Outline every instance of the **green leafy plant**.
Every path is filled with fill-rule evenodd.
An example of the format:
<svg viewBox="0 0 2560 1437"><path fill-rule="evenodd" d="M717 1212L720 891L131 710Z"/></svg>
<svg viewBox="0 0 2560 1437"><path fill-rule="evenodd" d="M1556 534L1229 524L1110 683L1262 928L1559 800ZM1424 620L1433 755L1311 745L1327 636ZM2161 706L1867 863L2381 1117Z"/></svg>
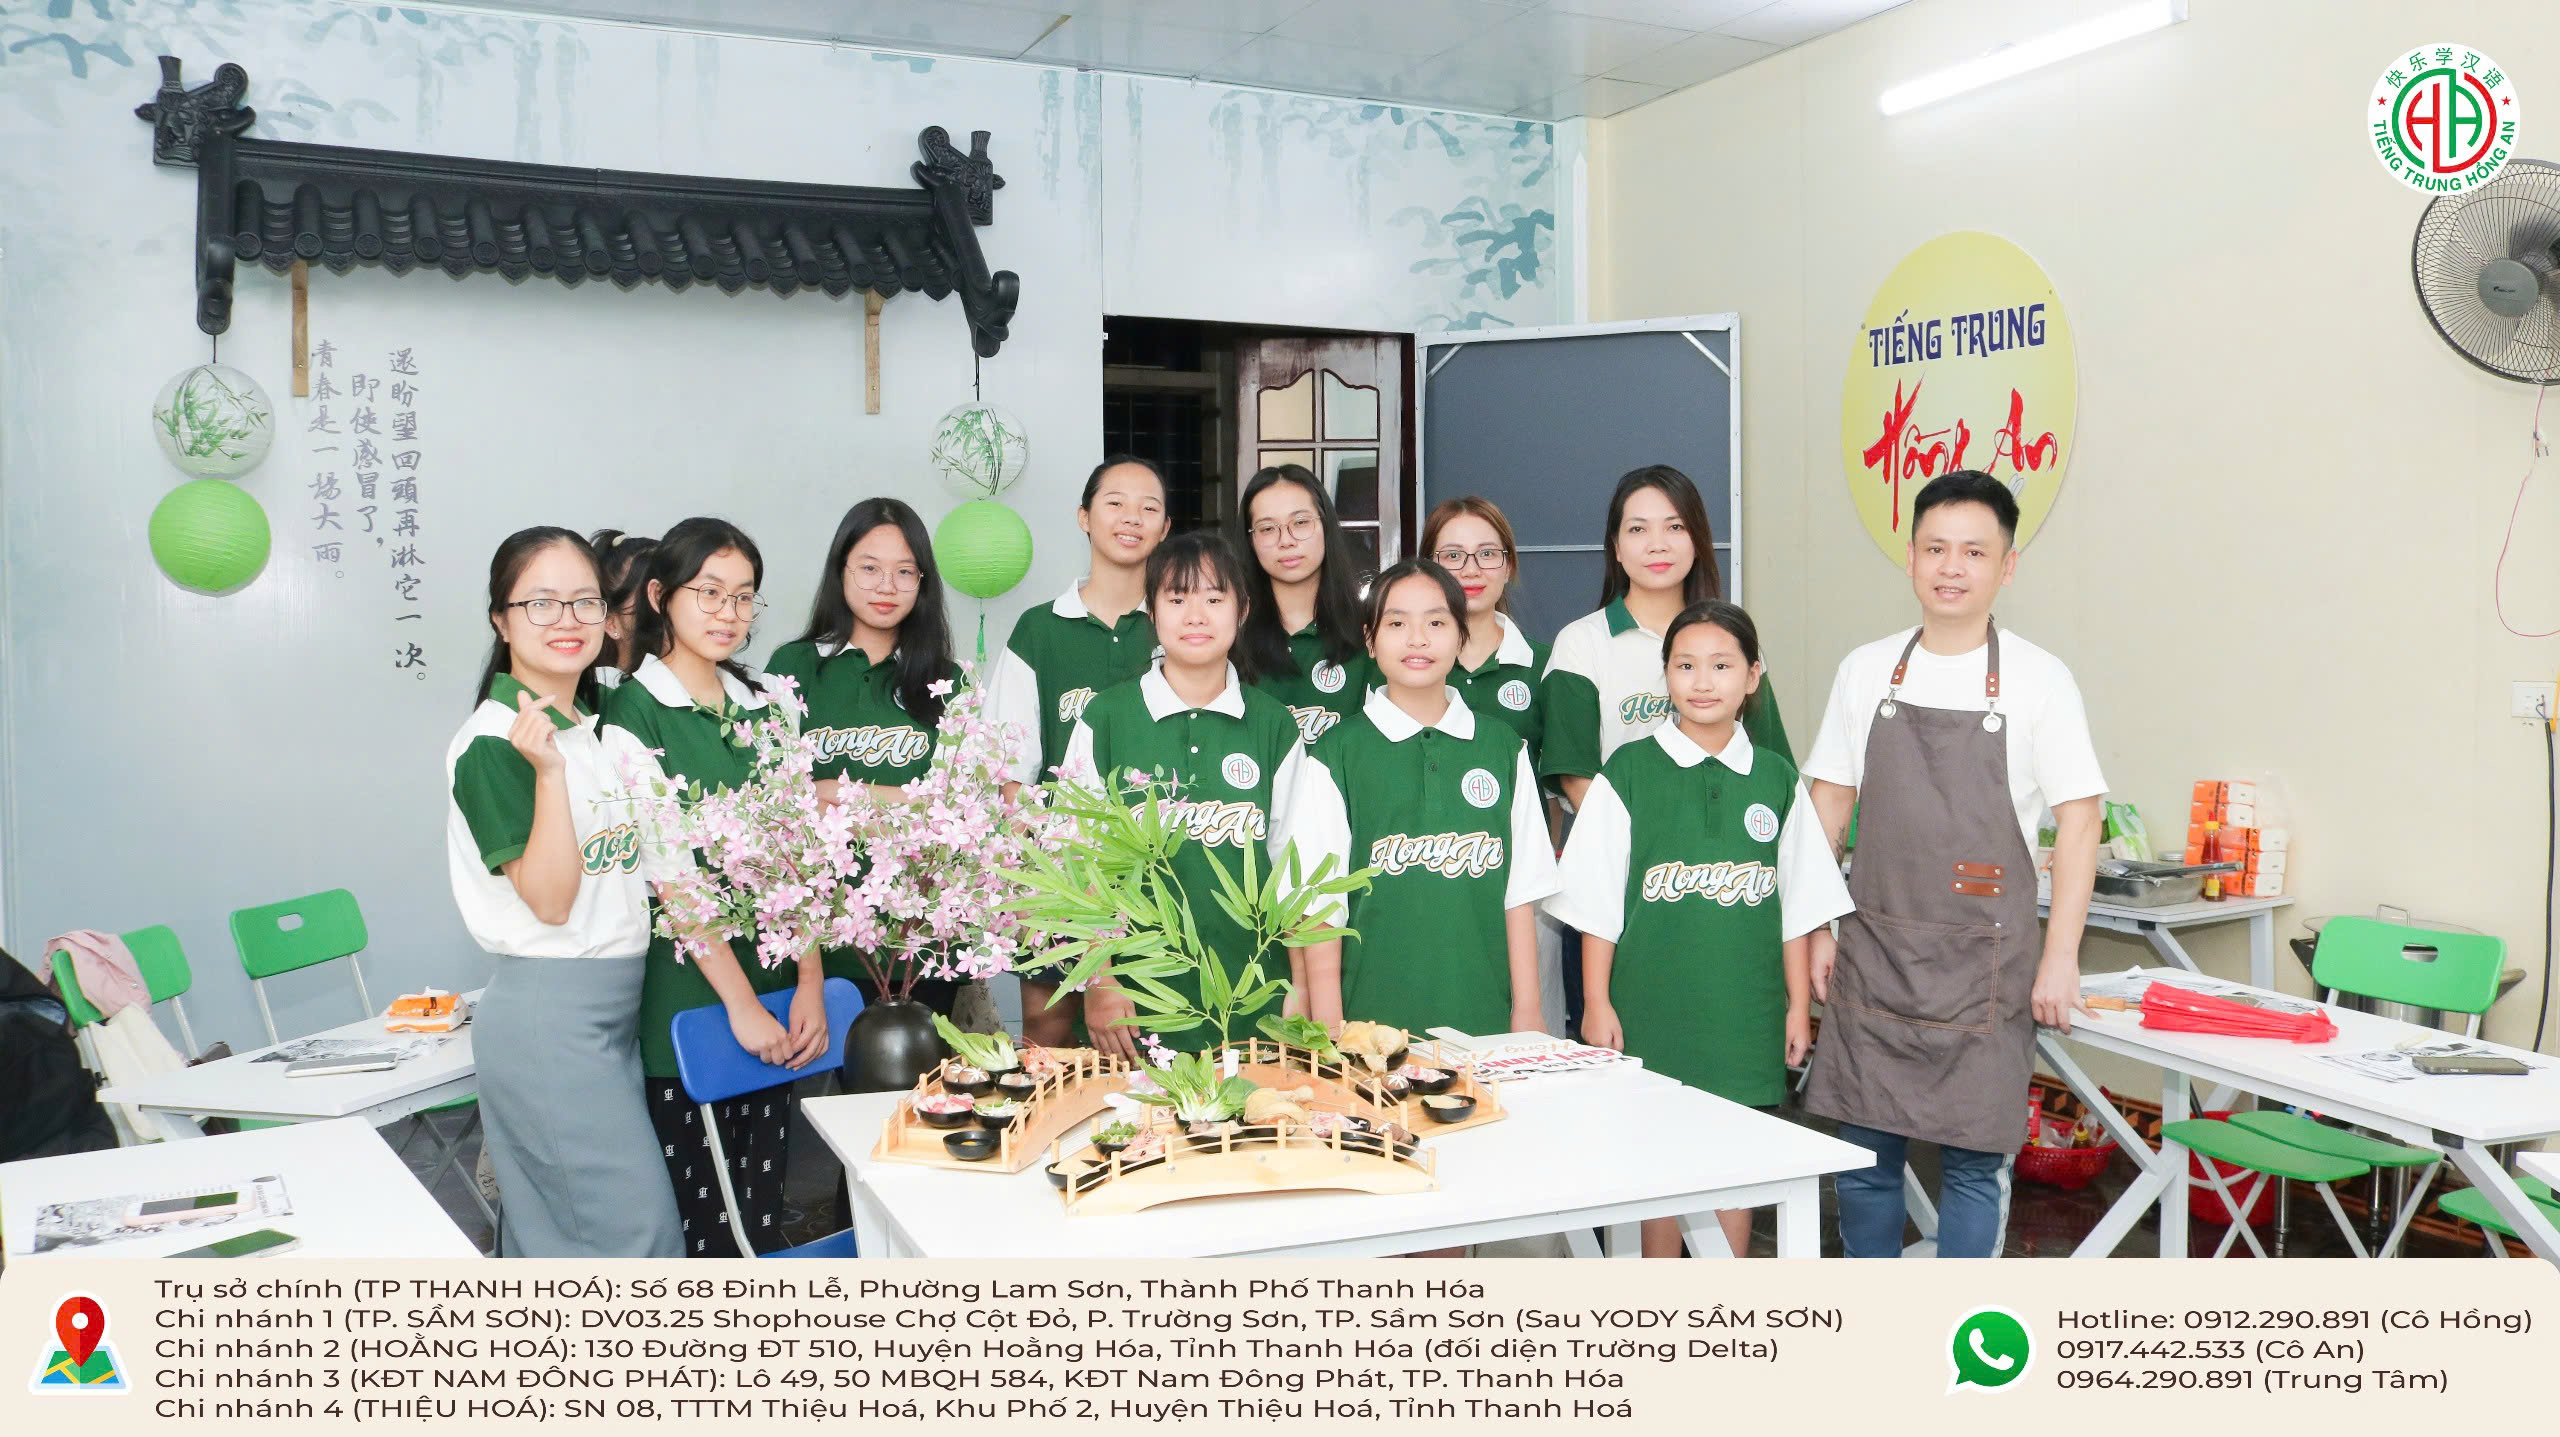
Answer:
<svg viewBox="0 0 2560 1437"><path fill-rule="evenodd" d="M1225 1122L1240 1116L1257 1085L1242 1076L1222 1077L1217 1063L1206 1053L1177 1054L1161 1067L1146 1070L1158 1091L1132 1086L1128 1095L1145 1104L1170 1108L1178 1120L1186 1124Z"/></svg>
<svg viewBox="0 0 2560 1437"><path fill-rule="evenodd" d="M1091 1134L1091 1140L1097 1144L1126 1143L1138 1136L1139 1129L1131 1122L1121 1120L1102 1125Z"/></svg>
<svg viewBox="0 0 2560 1437"><path fill-rule="evenodd" d="M990 1072L1011 1070L1019 1065L1009 1033L981 1034L960 1030L946 1016L933 1014L934 1026L944 1041L965 1065Z"/></svg>
<svg viewBox="0 0 2560 1437"><path fill-rule="evenodd" d="M1045 787L1049 816L1073 835L1053 853L1035 845L1029 869L1010 874L1029 894L1018 906L1032 951L1016 967L1031 971L1059 961L1072 964L1065 984L1079 988L1107 972L1136 1010L1119 1022L1159 1036L1210 1028L1218 1050L1228 1046L1237 1017L1258 1012L1289 991L1288 981L1265 973L1262 956L1275 944L1294 949L1351 934L1349 928L1313 924L1308 916L1320 900L1365 890L1376 869L1336 875L1331 856L1303 875L1293 849L1287 862L1265 872L1256 844L1243 845L1240 875L1214 849L1206 855L1218 889L1207 897L1249 937L1241 966L1233 969L1201 939L1194 899L1175 874L1173 858L1190 836L1156 781L1131 786L1135 802L1124 802L1078 780L1061 780ZM1166 981L1184 975L1193 978L1196 997Z"/></svg>
<svg viewBox="0 0 2560 1437"><path fill-rule="evenodd" d="M1257 1025L1262 1034L1285 1046L1305 1050L1324 1060L1339 1060L1341 1056L1332 1036L1320 1022L1303 1015L1282 1015L1270 1014L1264 1016Z"/></svg>

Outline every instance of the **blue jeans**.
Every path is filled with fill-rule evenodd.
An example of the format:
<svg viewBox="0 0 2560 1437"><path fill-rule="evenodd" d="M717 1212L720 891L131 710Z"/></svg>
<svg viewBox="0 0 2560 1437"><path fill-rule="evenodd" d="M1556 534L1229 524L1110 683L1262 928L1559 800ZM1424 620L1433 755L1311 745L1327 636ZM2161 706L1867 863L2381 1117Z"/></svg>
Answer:
<svg viewBox="0 0 2560 1437"><path fill-rule="evenodd" d="M1840 1139L1876 1153L1872 1167L1839 1173L1835 1180L1843 1255L1854 1258L1901 1257L1907 1216L1904 1183L1908 1138L1843 1122L1836 1133ZM2009 1209L2011 1154L1941 1145L1941 1183L1938 1195L1938 1257L1987 1258L2000 1255Z"/></svg>

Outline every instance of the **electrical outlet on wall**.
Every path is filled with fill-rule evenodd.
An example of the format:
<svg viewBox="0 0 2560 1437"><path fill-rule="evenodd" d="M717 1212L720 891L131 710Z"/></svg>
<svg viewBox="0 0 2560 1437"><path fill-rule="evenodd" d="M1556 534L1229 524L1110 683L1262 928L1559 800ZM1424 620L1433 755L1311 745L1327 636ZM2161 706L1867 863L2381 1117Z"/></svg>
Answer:
<svg viewBox="0 0 2560 1437"><path fill-rule="evenodd" d="M2519 720L2538 723L2543 722L2556 711L2560 711L2560 699L2555 699L2555 683L2539 681L2514 681L2511 686L2511 717Z"/></svg>

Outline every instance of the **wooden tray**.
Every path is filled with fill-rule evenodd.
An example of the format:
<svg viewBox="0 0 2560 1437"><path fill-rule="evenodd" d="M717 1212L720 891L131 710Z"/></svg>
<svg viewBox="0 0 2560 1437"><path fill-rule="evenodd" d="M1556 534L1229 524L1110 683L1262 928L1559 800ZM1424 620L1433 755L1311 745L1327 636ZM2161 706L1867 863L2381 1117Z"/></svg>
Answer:
<svg viewBox="0 0 2560 1437"><path fill-rule="evenodd" d="M1359 1099L1374 1111L1399 1124L1426 1141L1440 1135L1466 1131L1502 1120L1507 1115L1499 1096L1499 1085L1479 1080L1471 1060L1462 1059L1450 1051L1429 1045L1415 1049L1403 1067L1430 1067L1452 1072L1456 1078L1446 1095L1475 1097L1477 1106L1467 1119L1456 1122L1437 1122L1428 1116L1421 1095L1410 1095L1399 1101L1390 1100L1383 1088L1383 1077L1356 1076L1352 1084Z"/></svg>
<svg viewBox="0 0 2560 1437"><path fill-rule="evenodd" d="M1173 1202L1223 1196L1289 1191L1344 1190L1389 1194L1430 1191L1437 1187L1435 1157L1420 1143L1391 1143L1355 1134L1317 1138L1302 1129L1274 1127L1219 1134L1212 1147L1199 1147L1185 1134L1169 1133L1166 1155L1127 1165L1119 1155L1100 1165L1101 1176L1078 1170L1060 1193L1069 1214L1126 1214ZM1076 1157L1089 1162L1093 1154L1087 1146Z"/></svg>
<svg viewBox="0 0 2560 1437"><path fill-rule="evenodd" d="M965 1171L1018 1172L1033 1165L1066 1132L1104 1110L1106 1097L1124 1090L1130 1067L1126 1060L1085 1049L1052 1050L1067 1066L1044 1082L1024 1101L1015 1122L1004 1131L998 1153L981 1161L965 1161L952 1157L942 1141L948 1133L962 1130L931 1127L917 1118L914 1099L944 1092L939 1067L918 1082L914 1090L898 1103L873 1151L874 1158Z"/></svg>

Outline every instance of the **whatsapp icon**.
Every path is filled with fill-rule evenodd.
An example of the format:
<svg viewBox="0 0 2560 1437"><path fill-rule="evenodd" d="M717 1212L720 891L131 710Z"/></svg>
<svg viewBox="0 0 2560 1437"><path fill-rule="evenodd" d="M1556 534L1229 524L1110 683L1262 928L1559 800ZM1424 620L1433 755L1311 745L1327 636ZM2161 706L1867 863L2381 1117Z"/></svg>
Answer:
<svg viewBox="0 0 2560 1437"><path fill-rule="evenodd" d="M2014 1313L1996 1306L1973 1310L1958 1321L1950 1334L1951 1393L1967 1385L1993 1390L2013 1383L2025 1374L2032 1362L2033 1341L2025 1322Z"/></svg>

